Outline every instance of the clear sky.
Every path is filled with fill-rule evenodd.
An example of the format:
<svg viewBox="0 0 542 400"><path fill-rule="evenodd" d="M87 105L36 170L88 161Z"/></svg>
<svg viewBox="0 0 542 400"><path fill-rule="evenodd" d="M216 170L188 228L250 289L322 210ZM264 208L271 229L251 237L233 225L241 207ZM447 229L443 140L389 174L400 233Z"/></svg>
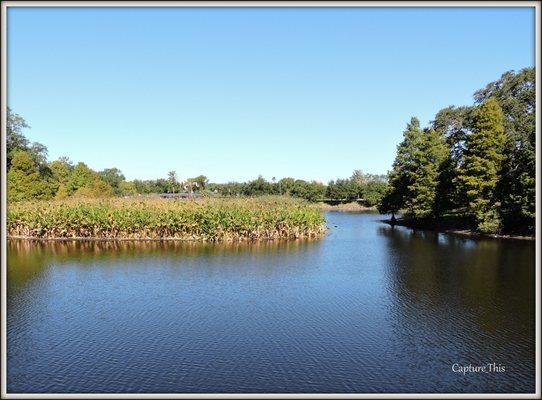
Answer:
<svg viewBox="0 0 542 400"><path fill-rule="evenodd" d="M449 105L472 104L472 93L505 72L534 65L535 9L521 8L115 8L10 8L8 15L8 105L32 126L26 136L47 146L51 160L64 155L98 170L114 166L120 168L128 179L165 177L168 171L176 170L181 179L203 174L215 182L253 179L260 173L267 178L288 176L324 181L349 176L354 169L383 174L390 168L405 125L415 115L426 125L438 110Z"/></svg>

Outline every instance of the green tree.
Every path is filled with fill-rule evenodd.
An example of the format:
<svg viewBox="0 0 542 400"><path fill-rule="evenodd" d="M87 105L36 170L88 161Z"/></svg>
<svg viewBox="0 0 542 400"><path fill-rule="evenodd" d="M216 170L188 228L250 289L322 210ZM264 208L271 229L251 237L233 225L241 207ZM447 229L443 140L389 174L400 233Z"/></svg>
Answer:
<svg viewBox="0 0 542 400"><path fill-rule="evenodd" d="M36 164L41 175L45 177L51 177L51 171L47 162L48 148L42 144L37 142L33 142L29 148L28 151L34 160Z"/></svg>
<svg viewBox="0 0 542 400"><path fill-rule="evenodd" d="M350 179L353 182L359 185L364 185L367 183L367 179L365 175L362 170L358 169L355 169Z"/></svg>
<svg viewBox="0 0 542 400"><path fill-rule="evenodd" d="M60 200L68 198L70 194L65 184L60 184L57 189L56 191L55 198Z"/></svg>
<svg viewBox="0 0 542 400"><path fill-rule="evenodd" d="M459 107L451 106L441 110L436 114L435 118L431 123L431 127L439 133L443 135L450 148L452 158L458 166L462 159L462 156L465 146L466 135L471 131L473 115L475 108L476 107L466 106Z"/></svg>
<svg viewBox="0 0 542 400"><path fill-rule="evenodd" d="M70 178L66 186L69 192L72 193L85 186L91 185L89 184L96 179L96 172L92 171L84 162L79 162L73 169L72 173L70 174Z"/></svg>
<svg viewBox="0 0 542 400"><path fill-rule="evenodd" d="M79 187L74 193L74 197L93 198L109 197L113 195L114 191L112 187L106 182L100 178L98 174L96 174L93 179L92 179L83 186Z"/></svg>
<svg viewBox="0 0 542 400"><path fill-rule="evenodd" d="M67 185L70 179L70 176L74 168L73 164L68 159L64 157L54 161L50 163L49 167L52 173L53 180L59 184Z"/></svg>
<svg viewBox="0 0 542 400"><path fill-rule="evenodd" d="M279 188L279 194L284 195L286 194L290 194L292 190L295 185L295 179L291 177L287 177L280 179L277 184Z"/></svg>
<svg viewBox="0 0 542 400"><path fill-rule="evenodd" d="M325 192L325 196L330 199L335 200L353 201L359 198L363 198L363 185L350 179L337 179L337 180L329 182Z"/></svg>
<svg viewBox="0 0 542 400"><path fill-rule="evenodd" d="M7 113L6 135L7 165L7 170L9 171L14 153L18 151L25 151L32 157L41 175L45 176L50 173L47 163L47 147L40 143L36 142L30 143L23 133L23 130L30 128L22 116L15 113L14 114L8 106Z"/></svg>
<svg viewBox="0 0 542 400"><path fill-rule="evenodd" d="M16 151L12 153L11 166L10 170L7 175L7 187L8 201L12 201L31 200L35 199L44 200L52 198L54 189L48 182L44 180L40 174L37 166L31 154L25 151Z"/></svg>
<svg viewBox="0 0 542 400"><path fill-rule="evenodd" d="M135 183L131 181L121 181L119 185L120 193L121 195L126 196L132 196L137 194L138 192L137 188Z"/></svg>
<svg viewBox="0 0 542 400"><path fill-rule="evenodd" d="M416 159L420 142L422 139L422 132L418 118L412 117L403 134L403 139L397 148L397 153L391 170L388 175L388 180L389 184L388 189L378 208L380 213L390 213L394 214L408 205L407 213L414 214L412 199L412 191L413 179L415 175Z"/></svg>
<svg viewBox="0 0 542 400"><path fill-rule="evenodd" d="M378 205L382 199L386 192L387 188L387 183L377 180L371 180L367 182L364 188L363 199L364 205L368 207L372 207Z"/></svg>
<svg viewBox="0 0 542 400"><path fill-rule="evenodd" d="M441 165L441 169L439 173L440 178L438 183L437 190L436 206L439 213L455 210L464 206L461 201L455 182L457 171L463 160L463 155L467 135L472 129L472 123L475 107L467 106L456 107L450 106L439 111L431 123L431 127L445 138L449 151L448 155Z"/></svg>
<svg viewBox="0 0 542 400"><path fill-rule="evenodd" d="M320 199L324 196L326 189L325 185L321 183L314 181L309 182L302 180L296 180L291 190L291 195L297 197L302 198L309 201L314 202Z"/></svg>
<svg viewBox="0 0 542 400"><path fill-rule="evenodd" d="M407 189L408 193L406 200L406 206L412 216L416 218L431 217L436 217L439 213L439 208L437 204L437 188L439 181L442 164L445 160L448 154L448 150L443 136L433 129L427 129L421 135L414 147L411 162L411 166L408 172L410 174L409 179L410 184Z"/></svg>
<svg viewBox="0 0 542 400"><path fill-rule="evenodd" d="M222 195L227 196L239 196L243 193L245 184L244 183L234 182L228 182L228 183L220 185L220 187L219 191Z"/></svg>
<svg viewBox="0 0 542 400"><path fill-rule="evenodd" d="M536 203L535 198L536 190L535 186L536 180L536 128L535 123L536 117L535 72L535 68L526 68L518 72L510 71L505 73L497 80L490 83L484 88L476 92L474 96L476 103L480 104L493 97L500 103L504 116L504 127L508 138L505 151L506 157L503 163L501 186L502 211L507 218L509 224L523 225L528 224L534 229Z"/></svg>
<svg viewBox="0 0 542 400"><path fill-rule="evenodd" d="M121 191L120 186L121 182L125 181L125 177L122 173L118 168L108 168L99 172L101 178L113 188L115 194L120 195Z"/></svg>
<svg viewBox="0 0 542 400"><path fill-rule="evenodd" d="M258 175L257 179L247 182L243 189L243 194L250 196L257 196L262 195L269 194L271 190L271 184L265 179L264 179L262 175Z"/></svg>
<svg viewBox="0 0 542 400"><path fill-rule="evenodd" d="M174 171L169 171L167 180L168 182L168 189L171 193L175 193L178 188L179 185L177 173Z"/></svg>
<svg viewBox="0 0 542 400"><path fill-rule="evenodd" d="M67 158L61 158L61 159L53 161L49 163L48 168L50 172L49 181L54 189L55 197L61 199L67 198L69 196L69 192L67 187L73 167L73 166Z"/></svg>
<svg viewBox="0 0 542 400"><path fill-rule="evenodd" d="M502 165L505 158L504 152L506 143L506 137L504 129L504 117L500 106L495 98L490 98L477 108L474 115L473 130L467 137L463 163L459 169L456 181L467 203L467 209L475 216L480 232L495 233L501 228L499 197L497 191Z"/></svg>
<svg viewBox="0 0 542 400"><path fill-rule="evenodd" d="M203 175L200 175L196 177L191 179L191 181L195 183L197 187L198 190L201 191L205 190L205 189L209 182L207 177Z"/></svg>
<svg viewBox="0 0 542 400"><path fill-rule="evenodd" d="M134 179L133 182L136 190L138 194L146 194L150 193L149 189L148 181L138 180L140 179Z"/></svg>
<svg viewBox="0 0 542 400"><path fill-rule="evenodd" d="M20 115L13 113L9 107L7 108L6 139L7 161L7 169L9 170L14 153L18 151L27 151L29 146L29 140L23 135L23 130L30 127Z"/></svg>
<svg viewBox="0 0 542 400"><path fill-rule="evenodd" d="M398 190L396 186L389 185L386 191L377 205L378 213L385 214L392 214L392 218L394 218L396 213L400 211L403 206L403 194ZM390 171L390 177L392 176Z"/></svg>

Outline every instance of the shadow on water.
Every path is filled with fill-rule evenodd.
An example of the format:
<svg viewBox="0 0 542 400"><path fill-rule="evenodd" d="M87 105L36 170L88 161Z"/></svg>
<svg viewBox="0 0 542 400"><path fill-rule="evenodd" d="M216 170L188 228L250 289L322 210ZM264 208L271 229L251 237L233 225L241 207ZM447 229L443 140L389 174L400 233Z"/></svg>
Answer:
<svg viewBox="0 0 542 400"><path fill-rule="evenodd" d="M423 372L418 377L422 382L429 370L438 371L434 376L434 388L456 386L467 392L483 391L489 387L494 391L515 392L522 383L534 390L535 307L535 252L532 243L501 239L471 239L432 231L414 230L402 227L380 226L377 233L386 239L389 250L386 274L390 299L390 313L392 317L396 340L394 344L399 357L398 362L403 362L406 368ZM454 363L480 365L495 363L506 367L506 380L495 374L480 374L475 377L449 373ZM412 348L414 353L404 353L403 348ZM420 367L420 360L426 360Z"/></svg>

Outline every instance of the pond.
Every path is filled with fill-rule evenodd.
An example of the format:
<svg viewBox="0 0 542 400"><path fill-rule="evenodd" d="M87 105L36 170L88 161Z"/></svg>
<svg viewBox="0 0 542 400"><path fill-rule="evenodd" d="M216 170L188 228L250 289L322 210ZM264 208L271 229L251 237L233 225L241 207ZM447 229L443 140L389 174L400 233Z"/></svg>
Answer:
<svg viewBox="0 0 542 400"><path fill-rule="evenodd" d="M379 214L327 212L329 234L321 240L235 244L100 242L8 242L7 323L7 392L139 392L162 393L189 392L303 393L442 392L535 392L535 243L530 241L465 238L446 234L388 226Z"/></svg>

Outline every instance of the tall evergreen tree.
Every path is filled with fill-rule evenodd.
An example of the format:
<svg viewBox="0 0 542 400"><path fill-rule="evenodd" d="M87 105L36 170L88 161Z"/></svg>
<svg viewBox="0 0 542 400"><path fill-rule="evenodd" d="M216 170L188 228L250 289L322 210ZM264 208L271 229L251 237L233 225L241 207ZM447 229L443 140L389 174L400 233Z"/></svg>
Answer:
<svg viewBox="0 0 542 400"><path fill-rule="evenodd" d="M407 127L403 134L403 141L397 146L397 154L388 177L389 187L378 208L381 213L395 213L407 206L407 213L413 214L413 203L407 201L413 197L411 192L416 164L417 149L422 139L422 133L419 120L415 117L413 117Z"/></svg>
<svg viewBox="0 0 542 400"><path fill-rule="evenodd" d="M427 129L422 134L419 141L415 144L412 162L412 168L409 172L410 174L410 184L408 188L408 197L406 200L406 206L412 216L417 218L428 217L436 217L440 212L437 201L437 187L439 183L440 174L442 165L446 158L448 153L448 149L443 136L433 129Z"/></svg>
<svg viewBox="0 0 542 400"><path fill-rule="evenodd" d="M529 224L534 227L536 183L536 150L535 138L536 134L535 121L536 117L535 112L536 97L535 92L535 68L526 68L516 73L512 71L504 73L500 79L490 83L484 88L476 92L474 96L477 103L482 103L491 97L495 98L499 103L503 111L505 132L508 138L506 152L506 158L503 165L502 194L503 210L509 224Z"/></svg>
<svg viewBox="0 0 542 400"><path fill-rule="evenodd" d="M460 106L462 107L449 106L439 111L431 123L431 127L444 136L449 150L447 157L441 165L441 170L439 174L439 182L437 188L437 196L436 203L440 213L453 210L464 206L461 202L457 188L454 181L456 177L458 168L463 162L463 155L465 148L466 135L472 130L472 120L475 107L469 106Z"/></svg>
<svg viewBox="0 0 542 400"><path fill-rule="evenodd" d="M504 155L506 140L504 128L504 117L500 106L495 98L490 98L475 110L473 121L473 131L467 135L463 162L459 169L456 181L466 201L468 211L475 216L479 230L486 233L495 233L501 228L499 197L497 191Z"/></svg>

